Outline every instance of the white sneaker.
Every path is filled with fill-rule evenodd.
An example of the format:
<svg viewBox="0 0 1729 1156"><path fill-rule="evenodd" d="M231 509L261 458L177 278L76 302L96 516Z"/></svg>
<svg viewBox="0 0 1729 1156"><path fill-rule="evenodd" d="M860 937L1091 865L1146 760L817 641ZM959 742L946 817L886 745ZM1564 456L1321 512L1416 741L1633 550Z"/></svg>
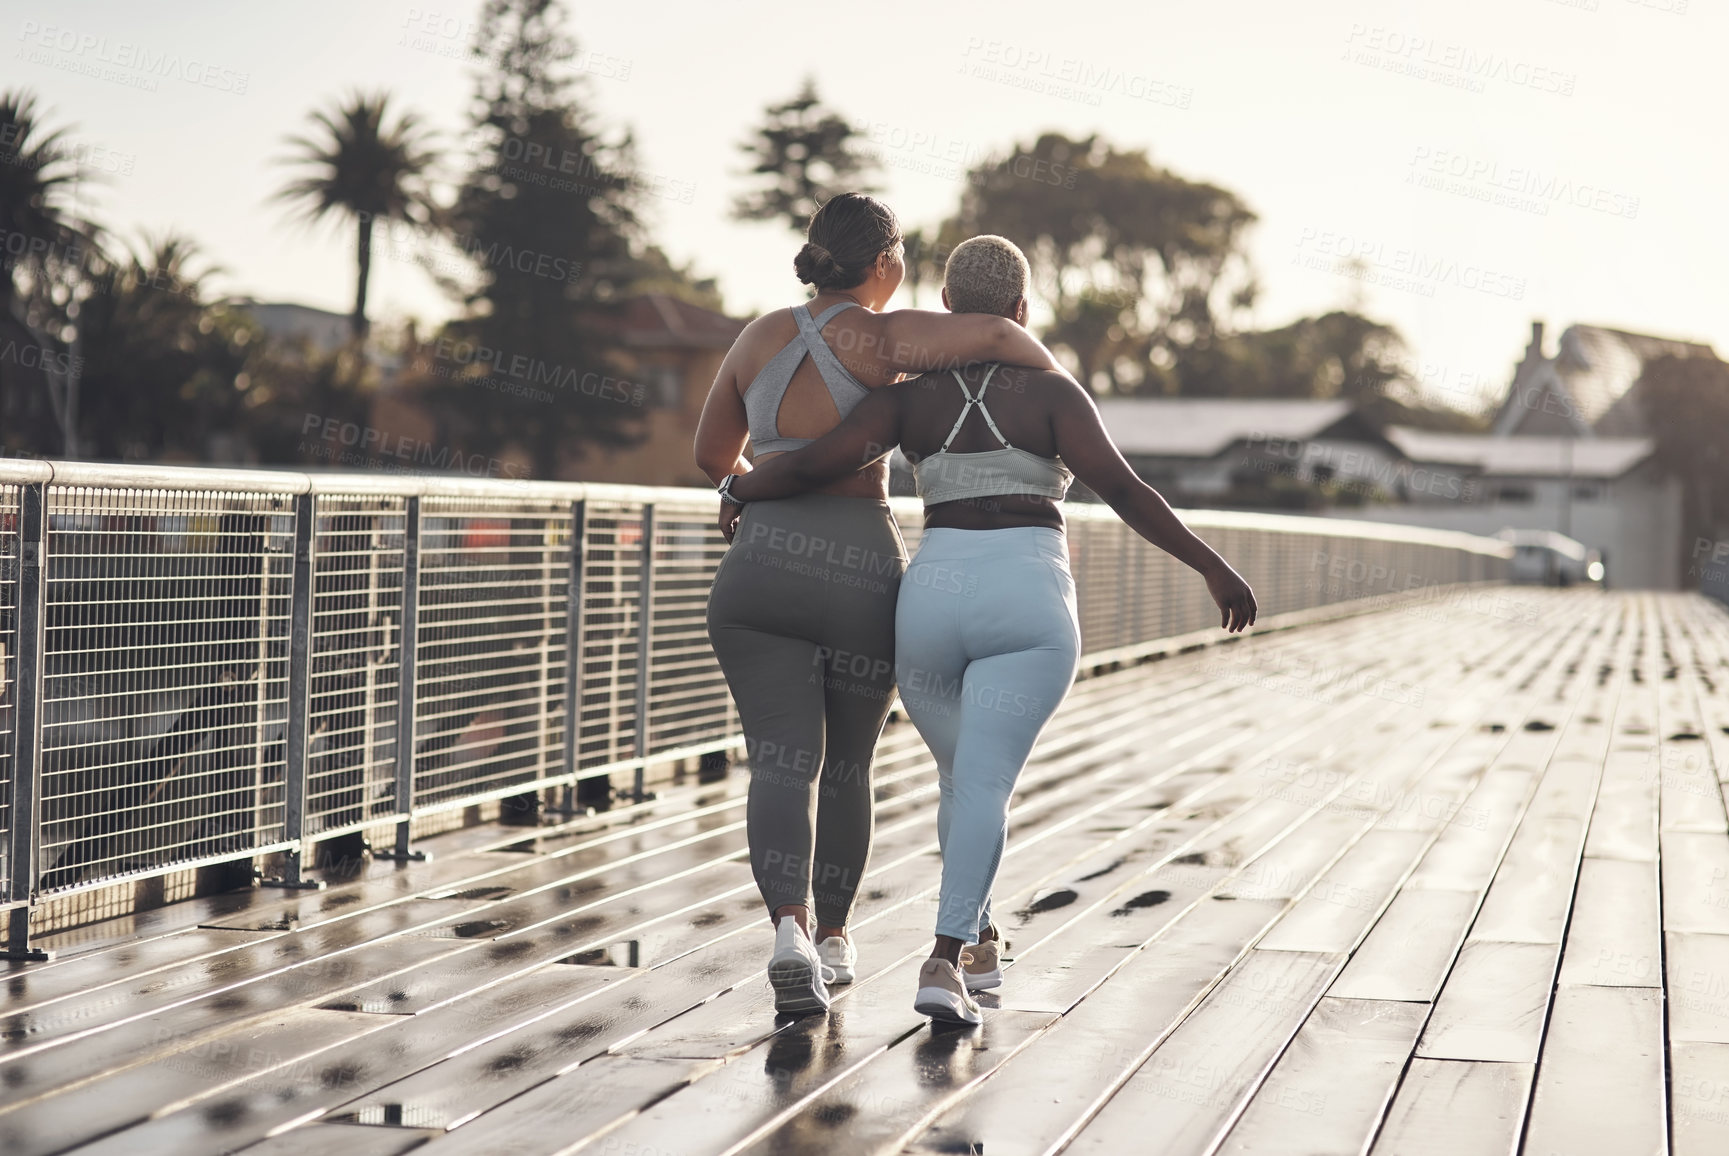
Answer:
<svg viewBox="0 0 1729 1156"><path fill-rule="evenodd" d="M809 937L792 917L783 917L776 926L775 948L767 970L768 979L773 989L776 1013L799 1016L826 1012L831 1004L826 982L833 974L823 963Z"/></svg>
<svg viewBox="0 0 1729 1156"><path fill-rule="evenodd" d="M965 948L961 952L961 974L968 992L974 992L993 989L1002 986L1003 980L998 939L978 942Z"/></svg>
<svg viewBox="0 0 1729 1156"><path fill-rule="evenodd" d="M919 974L919 987L913 1008L919 1013L941 1022L975 1025L982 1023L982 1010L969 994L957 968L945 960L932 958L922 964Z"/></svg>
<svg viewBox="0 0 1729 1156"><path fill-rule="evenodd" d="M832 972L831 984L852 984L856 976L857 953L853 943L848 939L832 935L821 942L818 949L821 962Z"/></svg>

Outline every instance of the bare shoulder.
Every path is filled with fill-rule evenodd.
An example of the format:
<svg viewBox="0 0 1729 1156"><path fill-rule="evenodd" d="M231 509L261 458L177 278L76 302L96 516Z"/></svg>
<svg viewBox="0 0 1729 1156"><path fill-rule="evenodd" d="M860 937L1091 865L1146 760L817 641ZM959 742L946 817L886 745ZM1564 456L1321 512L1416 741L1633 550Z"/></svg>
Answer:
<svg viewBox="0 0 1729 1156"><path fill-rule="evenodd" d="M1041 369L1006 365L1000 367L993 379L993 388L1015 393L1035 396L1049 400L1053 406L1071 406L1077 404L1092 404L1089 395L1067 374Z"/></svg>
<svg viewBox="0 0 1729 1156"><path fill-rule="evenodd" d="M796 331L796 323L792 316L792 308L786 307L763 313L749 322L736 340L741 346L772 342L778 340L784 345L788 331Z"/></svg>

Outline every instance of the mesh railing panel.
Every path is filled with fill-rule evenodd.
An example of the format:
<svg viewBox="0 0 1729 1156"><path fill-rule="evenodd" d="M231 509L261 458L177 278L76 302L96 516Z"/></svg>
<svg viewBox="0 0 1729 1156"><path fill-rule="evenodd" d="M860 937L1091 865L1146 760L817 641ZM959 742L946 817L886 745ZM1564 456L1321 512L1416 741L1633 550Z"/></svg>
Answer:
<svg viewBox="0 0 1729 1156"><path fill-rule="evenodd" d="M48 521L41 802L42 891L49 893L87 881L246 852L281 841L293 529L292 500L278 496L220 492L62 488L54 490Z"/></svg>
<svg viewBox="0 0 1729 1156"><path fill-rule="evenodd" d="M0 902L10 895L11 879L10 850L12 775L14 765L17 662L17 620L19 564L19 488L15 485L0 485Z"/></svg>
<svg viewBox="0 0 1729 1156"><path fill-rule="evenodd" d="M583 630L580 692L579 767L588 768L626 760L637 753L635 707L639 651L637 626L641 590L643 529L642 508L637 504L591 501L587 503L582 603Z"/></svg>
<svg viewBox="0 0 1729 1156"><path fill-rule="evenodd" d="M290 832L285 793L293 618L296 499L276 474L278 494L238 473L176 489L153 470L128 489L126 480L48 483L40 851L42 894L229 858L555 782L573 765L582 773L735 737L738 718L706 638L707 591L727 548L713 529L714 500L706 495L574 486L442 488L415 499L414 482L318 493L313 505L303 828ZM1255 586L1264 615L1425 585L1505 578L1506 559L1460 537L1208 513L1193 523ZM1097 654L1217 625L1204 582L1103 510L1076 504L1068 518L1085 653ZM0 849L10 826L18 666L19 483L0 483ZM410 798L396 797L410 511L419 504L414 761ZM571 540L580 508L583 531L575 732L566 735ZM910 556L921 537L917 503L894 507ZM652 576L645 587L645 503L653 503Z"/></svg>
<svg viewBox="0 0 1729 1156"><path fill-rule="evenodd" d="M652 592L649 696L645 748L651 754L722 739L736 730L736 716L726 683L708 641L706 619L708 594L715 572L728 547L715 530L712 510L669 506L656 508Z"/></svg>
<svg viewBox="0 0 1729 1156"><path fill-rule="evenodd" d="M422 807L539 781L561 769L570 533L570 504L429 497L422 506L416 656L416 757L413 806Z"/></svg>
<svg viewBox="0 0 1729 1156"><path fill-rule="evenodd" d="M398 696L401 683L402 596L405 565L406 498L364 496L320 496L314 538L305 834L309 835L359 825L398 813L395 790Z"/></svg>

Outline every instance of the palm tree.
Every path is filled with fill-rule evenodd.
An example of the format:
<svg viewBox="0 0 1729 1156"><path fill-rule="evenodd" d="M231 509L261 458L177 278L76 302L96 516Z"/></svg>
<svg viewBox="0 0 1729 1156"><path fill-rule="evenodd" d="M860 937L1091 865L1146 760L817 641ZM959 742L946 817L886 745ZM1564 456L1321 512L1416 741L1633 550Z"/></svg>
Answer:
<svg viewBox="0 0 1729 1156"><path fill-rule="evenodd" d="M288 137L288 143L300 151L290 161L306 170L278 193L276 198L295 204L309 224L320 221L333 213L356 221L358 277L351 329L357 342L367 334L366 301L370 274L373 227L377 221L425 222L437 213L427 186L427 172L435 160L416 116L405 111L387 128L388 93L372 94L354 93L330 110L316 111L310 116L318 131L312 135Z"/></svg>
<svg viewBox="0 0 1729 1156"><path fill-rule="evenodd" d="M75 456L76 359L57 348L70 332L66 307L72 295L54 292L55 283L79 274L96 253L97 229L72 215L63 202L81 174L64 143L66 130L43 128L34 95L22 89L0 93L0 336L0 348L31 348L42 352L27 359L15 357L0 365L0 425L21 442L37 442L44 448L58 425L63 454ZM42 398L47 400L50 414L41 413Z"/></svg>

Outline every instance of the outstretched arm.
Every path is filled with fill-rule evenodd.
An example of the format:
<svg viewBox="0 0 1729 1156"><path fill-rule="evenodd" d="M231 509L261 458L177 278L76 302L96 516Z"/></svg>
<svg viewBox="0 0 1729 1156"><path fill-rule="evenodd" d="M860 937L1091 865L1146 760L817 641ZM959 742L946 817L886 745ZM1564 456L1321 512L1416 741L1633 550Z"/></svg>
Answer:
<svg viewBox="0 0 1729 1156"><path fill-rule="evenodd" d="M823 437L802 448L770 457L733 483L732 495L746 502L789 497L824 485L864 468L890 452L900 439L900 415L901 389L892 386L871 391L840 424ZM730 543L738 520L739 507L722 504L721 530Z"/></svg>
<svg viewBox="0 0 1729 1156"><path fill-rule="evenodd" d="M1047 348L1024 327L1007 318L983 313L951 313L901 308L880 315L882 341L878 353L886 368L912 373L955 368L972 363L997 362L1066 373Z"/></svg>
<svg viewBox="0 0 1729 1156"><path fill-rule="evenodd" d="M1137 534L1201 574L1221 612L1221 627L1234 633L1255 622L1258 607L1248 583L1218 554L1179 519L1162 496L1136 475L1117 449L1103 425L1093 399L1071 381L1057 386L1061 390L1053 421L1059 455L1075 474L1119 515Z"/></svg>

